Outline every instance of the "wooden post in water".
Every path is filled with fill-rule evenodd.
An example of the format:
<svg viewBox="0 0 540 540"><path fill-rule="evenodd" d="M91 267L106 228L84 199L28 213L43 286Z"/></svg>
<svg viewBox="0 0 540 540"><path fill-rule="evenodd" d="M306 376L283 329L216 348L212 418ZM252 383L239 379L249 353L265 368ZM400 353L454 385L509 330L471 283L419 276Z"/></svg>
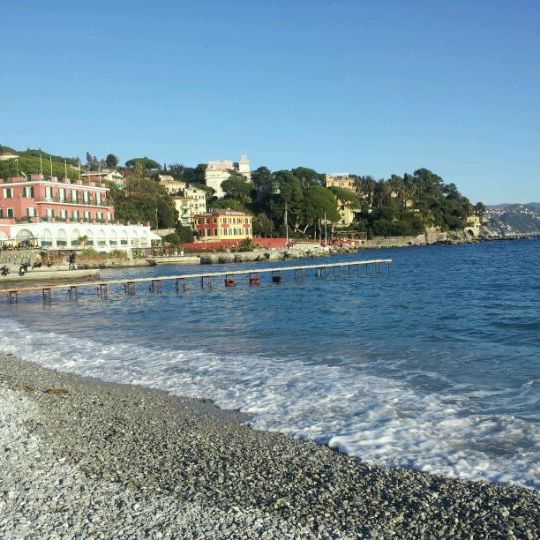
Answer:
<svg viewBox="0 0 540 540"><path fill-rule="evenodd" d="M135 283L133 281L129 281L124 284L124 289L127 295L135 295L136 293Z"/></svg>
<svg viewBox="0 0 540 540"><path fill-rule="evenodd" d="M200 279L201 288L212 288L212 277L224 278L228 281L236 281L236 276L247 275L249 286L260 285L260 274L270 274L273 283L279 284L284 282L284 272L294 272L295 279L303 279L312 269L319 280L328 276L328 269L335 276L342 276L344 269L349 276L353 275L355 266L358 274L360 266L364 265L366 273L369 273L369 267L373 266L373 272L381 272L381 264L386 264L389 273L392 259L374 259L372 260L359 260L333 263L293 265L280 267L254 268L242 270L232 270L203 273L184 274L168 276L132 278L129 282L123 279L111 280L104 282L96 281L80 282L75 285L68 283L44 286L34 285L21 287L6 291L8 303L17 303L19 294L25 292L42 294L44 301L50 301L52 296L52 289L67 290L71 299L76 297L81 287L98 287L98 295L106 293L108 286L117 285L123 285L126 294L135 295L137 283L151 284L149 289L154 292L161 292L163 282L169 280L175 282L177 293L180 289L181 284L184 292L186 288L187 279Z"/></svg>
<svg viewBox="0 0 540 540"><path fill-rule="evenodd" d="M106 283L100 283L98 286L97 290L97 294L99 298L107 298L108 296L108 287Z"/></svg>
<svg viewBox="0 0 540 540"><path fill-rule="evenodd" d="M162 281L160 280L152 280L149 289L150 292L160 294L162 293Z"/></svg>

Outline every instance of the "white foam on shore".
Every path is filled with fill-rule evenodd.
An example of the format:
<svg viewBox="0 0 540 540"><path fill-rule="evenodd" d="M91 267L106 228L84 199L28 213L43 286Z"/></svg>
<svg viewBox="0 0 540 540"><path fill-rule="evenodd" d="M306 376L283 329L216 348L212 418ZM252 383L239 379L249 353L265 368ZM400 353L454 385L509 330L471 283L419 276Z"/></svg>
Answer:
<svg viewBox="0 0 540 540"><path fill-rule="evenodd" d="M540 489L540 425L513 417L473 415L467 412L467 392L457 393L449 400L435 394L420 395L404 382L374 376L346 366L308 365L301 360L272 358L264 356L220 356L212 353L188 351L161 351L128 344L107 344L50 333L29 332L14 321L4 319L3 329L0 335L0 349L44 366L111 381L149 386L179 395L212 399L222 408L238 409L254 415L252 425L259 429L280 431L324 443L366 461L373 461L393 466L403 466L454 477L481 479L518 484Z"/></svg>

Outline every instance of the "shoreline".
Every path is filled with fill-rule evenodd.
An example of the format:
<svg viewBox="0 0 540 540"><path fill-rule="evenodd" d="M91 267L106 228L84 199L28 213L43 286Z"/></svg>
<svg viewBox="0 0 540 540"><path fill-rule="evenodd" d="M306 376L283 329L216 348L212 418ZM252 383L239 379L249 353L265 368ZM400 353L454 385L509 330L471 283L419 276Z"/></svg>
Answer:
<svg viewBox="0 0 540 540"><path fill-rule="evenodd" d="M292 438L284 434L254 430L245 424L247 417L238 412L221 410L209 401L172 396L160 390L100 381L50 369L6 355L0 355L0 390L2 427L0 431L5 488L0 493L0 534L6 538L22 536L24 530L47 537L71 522L69 534L117 536L144 535L153 538L169 535L188 538L267 537L351 538L396 536L402 538L416 538L428 535L448 537L533 538L540 536L540 492L516 486L450 478L365 463L324 446Z"/></svg>

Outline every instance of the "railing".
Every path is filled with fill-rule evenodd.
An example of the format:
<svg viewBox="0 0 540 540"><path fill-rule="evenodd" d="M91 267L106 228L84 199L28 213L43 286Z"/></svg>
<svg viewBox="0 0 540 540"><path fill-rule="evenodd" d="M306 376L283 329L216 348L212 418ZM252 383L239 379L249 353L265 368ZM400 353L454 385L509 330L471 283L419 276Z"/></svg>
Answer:
<svg viewBox="0 0 540 540"><path fill-rule="evenodd" d="M39 196L27 199L32 199L38 202L58 203L63 204L74 204L90 206L101 207L107 207L107 201L103 201L99 202L92 198L86 201L82 198L64 197L64 198L57 196L46 197L44 196Z"/></svg>

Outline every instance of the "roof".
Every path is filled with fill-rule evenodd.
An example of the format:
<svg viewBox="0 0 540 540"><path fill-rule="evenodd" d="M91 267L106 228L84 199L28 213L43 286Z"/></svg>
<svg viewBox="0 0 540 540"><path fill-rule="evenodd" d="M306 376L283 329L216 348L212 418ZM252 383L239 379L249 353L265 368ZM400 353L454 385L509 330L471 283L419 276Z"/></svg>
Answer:
<svg viewBox="0 0 540 540"><path fill-rule="evenodd" d="M199 216L203 217L216 216L220 216L224 215L231 216L244 216L251 217L251 214L244 212L237 211L228 209L211 209L211 210L203 214L199 214Z"/></svg>

